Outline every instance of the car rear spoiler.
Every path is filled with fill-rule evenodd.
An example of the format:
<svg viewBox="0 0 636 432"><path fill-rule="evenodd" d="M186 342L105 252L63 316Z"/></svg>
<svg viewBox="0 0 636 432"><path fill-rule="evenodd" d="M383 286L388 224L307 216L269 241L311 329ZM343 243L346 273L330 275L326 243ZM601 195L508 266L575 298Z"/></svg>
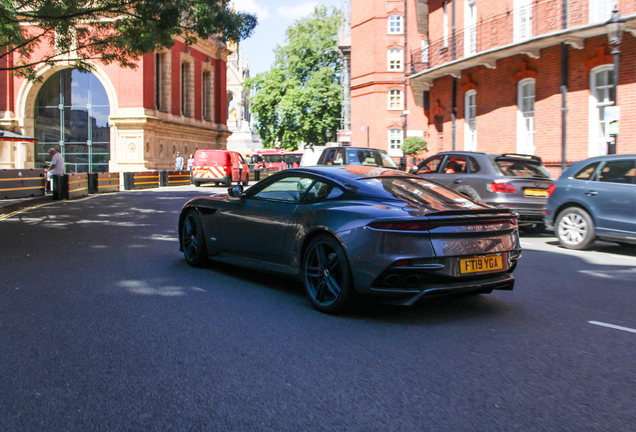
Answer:
<svg viewBox="0 0 636 432"><path fill-rule="evenodd" d="M534 163L541 165L542 164L542 160L540 157L532 155L520 154L513 154L507 153L499 156L494 159L499 160L517 160L522 159Z"/></svg>

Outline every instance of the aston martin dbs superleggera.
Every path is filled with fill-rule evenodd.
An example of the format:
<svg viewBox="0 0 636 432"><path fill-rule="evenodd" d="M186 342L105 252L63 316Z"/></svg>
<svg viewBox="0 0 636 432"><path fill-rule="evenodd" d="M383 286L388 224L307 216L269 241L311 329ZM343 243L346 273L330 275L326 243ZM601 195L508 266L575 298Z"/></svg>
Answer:
<svg viewBox="0 0 636 432"><path fill-rule="evenodd" d="M296 275L302 280L312 305L322 312L335 313L352 305L357 294L374 295L388 302L409 305L426 296L460 293L489 293L493 290L512 290L514 283L513 271L521 255L516 213L474 201L453 190L411 174L391 169L350 165L338 167L316 167L285 170L270 176L245 191L240 185L230 188L227 195L195 198L184 204L179 220L180 249L189 265L200 266L208 259L263 270Z"/></svg>

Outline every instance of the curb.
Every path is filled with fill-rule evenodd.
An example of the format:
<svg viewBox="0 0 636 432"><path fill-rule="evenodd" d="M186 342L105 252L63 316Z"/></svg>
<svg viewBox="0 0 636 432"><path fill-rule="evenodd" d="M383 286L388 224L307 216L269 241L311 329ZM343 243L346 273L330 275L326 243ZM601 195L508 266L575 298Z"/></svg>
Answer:
<svg viewBox="0 0 636 432"><path fill-rule="evenodd" d="M37 197L30 199L26 199L16 202L5 205L4 206L0 200L0 215L4 215L9 214L22 209L46 203L53 201L53 195L44 195L46 196Z"/></svg>

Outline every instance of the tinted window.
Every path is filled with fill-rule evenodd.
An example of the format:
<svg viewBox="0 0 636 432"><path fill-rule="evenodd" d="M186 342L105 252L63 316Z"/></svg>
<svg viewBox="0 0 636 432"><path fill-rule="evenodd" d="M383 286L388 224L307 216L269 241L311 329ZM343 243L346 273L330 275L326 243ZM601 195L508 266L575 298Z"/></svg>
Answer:
<svg viewBox="0 0 636 432"><path fill-rule="evenodd" d="M470 172L472 173L476 173L480 171L481 169L477 162L475 158L471 157L469 157L469 164Z"/></svg>
<svg viewBox="0 0 636 432"><path fill-rule="evenodd" d="M335 198L343 194L342 190L335 186L330 185L326 183L320 181L316 181L303 198L303 202L311 202L326 199Z"/></svg>
<svg viewBox="0 0 636 432"><path fill-rule="evenodd" d="M333 165L333 162L335 157L335 153L336 153L335 149L331 149L329 150L325 150L324 156L325 156L321 163L324 164L329 165Z"/></svg>
<svg viewBox="0 0 636 432"><path fill-rule="evenodd" d="M618 161L608 161L603 167L599 175L599 181L604 182L634 184L635 166L633 160L620 160Z"/></svg>
<svg viewBox="0 0 636 432"><path fill-rule="evenodd" d="M438 157L437 157L427 160L429 161L425 161L419 166L418 173L435 173L437 170L439 166L442 159L442 156Z"/></svg>
<svg viewBox="0 0 636 432"><path fill-rule="evenodd" d="M466 173L466 161L465 157L461 156L453 156L448 158L446 162L444 167L441 172L444 173L449 174Z"/></svg>
<svg viewBox="0 0 636 432"><path fill-rule="evenodd" d="M423 179L403 178L388 177L384 178L373 178L361 180L378 191L381 195L386 194L416 206L431 206L445 204L463 205L467 208L474 208L478 206L467 199L462 195L452 190Z"/></svg>
<svg viewBox="0 0 636 432"><path fill-rule="evenodd" d="M551 178L550 174L542 166L523 160L509 160L503 159L494 161L502 173L507 176L528 177L534 177Z"/></svg>
<svg viewBox="0 0 636 432"><path fill-rule="evenodd" d="M252 198L269 200L293 202L298 202L306 191L313 184L313 179L302 177L292 176L290 177L283 177L266 186L261 190L252 195Z"/></svg>
<svg viewBox="0 0 636 432"><path fill-rule="evenodd" d="M600 162L595 162L593 163L588 165L581 170L574 176L572 176L576 179L585 180L592 180L592 176L593 176Z"/></svg>

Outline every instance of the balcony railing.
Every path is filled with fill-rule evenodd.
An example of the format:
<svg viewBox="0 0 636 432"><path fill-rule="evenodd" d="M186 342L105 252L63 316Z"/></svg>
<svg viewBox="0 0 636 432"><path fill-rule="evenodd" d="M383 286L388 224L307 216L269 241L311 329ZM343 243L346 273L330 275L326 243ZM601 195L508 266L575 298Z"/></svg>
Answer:
<svg viewBox="0 0 636 432"><path fill-rule="evenodd" d="M471 37L467 38L463 29L455 32L455 56L453 60L452 46L453 34L445 42L443 38L431 41L428 46L411 52L411 72L416 73L445 64L451 61L461 59L495 48L531 39L535 37L552 33L563 29L563 0L536 0L529 6L517 9L504 14L479 20L474 29L467 29ZM565 28L572 28L589 24L589 0L568 0L567 5L568 14ZM470 46L470 50L465 50L466 43Z"/></svg>

